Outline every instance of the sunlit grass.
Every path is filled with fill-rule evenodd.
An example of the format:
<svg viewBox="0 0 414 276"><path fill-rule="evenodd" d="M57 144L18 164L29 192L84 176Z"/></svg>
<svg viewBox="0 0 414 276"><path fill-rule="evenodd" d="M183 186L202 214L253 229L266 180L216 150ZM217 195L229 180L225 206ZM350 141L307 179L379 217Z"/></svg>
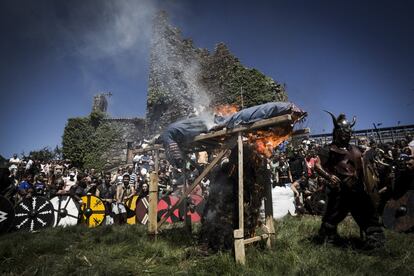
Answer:
<svg viewBox="0 0 414 276"><path fill-rule="evenodd" d="M164 231L155 240L146 235L146 227L139 225L114 226L91 229L81 226L66 228L54 228L35 233L16 232L0 236L0 274L53 275L142 275L146 274L167 275L294 275L414 275L414 236L410 234L400 234L386 231L387 241L385 248L369 251L358 250L352 245L342 248L329 245L317 245L312 240L318 231L320 219L315 217L289 217L275 223L277 235L272 249L268 250L262 245L248 246L246 253L247 265L243 266L236 265L231 252L223 252L215 254L204 254L197 241L197 226L190 235L180 225ZM351 218L344 220L339 229L341 235L351 240L356 240L360 232Z"/></svg>

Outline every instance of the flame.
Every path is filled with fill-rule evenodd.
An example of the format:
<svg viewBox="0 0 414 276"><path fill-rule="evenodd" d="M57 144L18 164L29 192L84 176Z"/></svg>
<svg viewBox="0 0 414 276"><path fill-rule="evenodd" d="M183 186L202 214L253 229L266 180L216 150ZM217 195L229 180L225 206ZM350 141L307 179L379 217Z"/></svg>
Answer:
<svg viewBox="0 0 414 276"><path fill-rule="evenodd" d="M214 108L214 112L216 115L223 116L228 116L233 114L239 111L239 107L236 105L219 105L221 106L217 106Z"/></svg>
<svg viewBox="0 0 414 276"><path fill-rule="evenodd" d="M249 134L248 139L249 143L253 145L256 151L260 154L268 158L272 157L273 150L284 141L290 137L292 132L290 128L289 130L283 129L273 129L266 131L257 131Z"/></svg>

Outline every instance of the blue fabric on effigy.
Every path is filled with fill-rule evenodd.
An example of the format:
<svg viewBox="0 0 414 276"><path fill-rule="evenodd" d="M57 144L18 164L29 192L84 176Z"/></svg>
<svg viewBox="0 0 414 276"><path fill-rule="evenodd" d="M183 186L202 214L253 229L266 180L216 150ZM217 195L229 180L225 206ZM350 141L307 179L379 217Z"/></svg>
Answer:
<svg viewBox="0 0 414 276"><path fill-rule="evenodd" d="M163 132L160 137L166 150L167 157L172 164L178 167L183 167L183 156L179 145L185 143L189 142L195 137L200 134L209 131L205 122L206 121L196 117L181 120L169 125Z"/></svg>
<svg viewBox="0 0 414 276"><path fill-rule="evenodd" d="M202 133L208 132L208 129L205 120L201 119L198 117L194 117L192 118L184 119L171 124L167 127L161 135L161 138L164 144L169 144L174 142L179 144L188 142L192 140L196 136Z"/></svg>
<svg viewBox="0 0 414 276"><path fill-rule="evenodd" d="M298 109L293 103L287 102L272 102L259 105L244 109L228 117L224 118L222 122L220 122L216 128L233 128L239 125L250 124L260 120L266 119L291 113L292 109Z"/></svg>

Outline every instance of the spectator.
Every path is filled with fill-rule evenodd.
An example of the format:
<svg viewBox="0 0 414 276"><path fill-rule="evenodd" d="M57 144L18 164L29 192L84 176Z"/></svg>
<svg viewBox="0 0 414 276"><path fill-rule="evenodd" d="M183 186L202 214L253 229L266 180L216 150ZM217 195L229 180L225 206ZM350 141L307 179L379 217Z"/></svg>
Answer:
<svg viewBox="0 0 414 276"><path fill-rule="evenodd" d="M96 192L96 196L101 198L101 199L104 203L106 207L107 214L106 223L107 225L112 224L113 224L113 218L112 207L111 205L114 201L116 193L116 187L115 185L111 185L111 174L112 173L109 172L105 173L103 183L98 186Z"/></svg>
<svg viewBox="0 0 414 276"><path fill-rule="evenodd" d="M33 195L34 191L33 178L33 174L29 173L27 173L25 177L25 180L20 183L18 189L19 195L24 198L25 197L29 197Z"/></svg>
<svg viewBox="0 0 414 276"><path fill-rule="evenodd" d="M35 178L34 189L35 194L41 196L45 196L46 194L46 184L44 182L44 178L42 174L38 174Z"/></svg>
<svg viewBox="0 0 414 276"><path fill-rule="evenodd" d="M64 178L64 190L65 192L69 192L72 186L74 186L76 183L76 178L77 174L75 172L71 171L68 177Z"/></svg>
<svg viewBox="0 0 414 276"><path fill-rule="evenodd" d="M114 220L116 224L125 224L127 220L127 211L125 206L125 202L133 196L135 195L135 190L134 185L130 185L130 177L128 174L124 174L122 183L118 184L117 183L116 192L116 202L112 202L112 210L114 214Z"/></svg>
<svg viewBox="0 0 414 276"><path fill-rule="evenodd" d="M19 164L20 166L21 161L17 156L17 154L13 154L13 157L9 159L9 165L10 163L9 170L11 174L11 175L16 176L18 168Z"/></svg>

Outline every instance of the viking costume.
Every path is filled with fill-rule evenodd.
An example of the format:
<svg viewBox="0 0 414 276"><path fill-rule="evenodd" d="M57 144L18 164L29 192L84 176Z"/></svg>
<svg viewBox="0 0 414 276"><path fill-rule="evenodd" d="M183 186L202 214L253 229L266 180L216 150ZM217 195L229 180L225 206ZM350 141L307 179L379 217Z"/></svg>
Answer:
<svg viewBox="0 0 414 276"><path fill-rule="evenodd" d="M385 238L374 206L364 187L364 182L362 160L362 154L358 147L349 144L352 132L352 128L355 123L355 116L352 123L348 122L344 114L340 114L337 119L332 113L328 112L332 118L334 126L332 143L322 148L318 154L319 158L315 167L317 173L328 181L327 194L328 199L326 211L322 219L322 224L319 233L321 238L326 241L335 243L340 240L337 231L337 226L347 215L349 211L362 231L366 234L366 244L369 248L383 244Z"/></svg>

